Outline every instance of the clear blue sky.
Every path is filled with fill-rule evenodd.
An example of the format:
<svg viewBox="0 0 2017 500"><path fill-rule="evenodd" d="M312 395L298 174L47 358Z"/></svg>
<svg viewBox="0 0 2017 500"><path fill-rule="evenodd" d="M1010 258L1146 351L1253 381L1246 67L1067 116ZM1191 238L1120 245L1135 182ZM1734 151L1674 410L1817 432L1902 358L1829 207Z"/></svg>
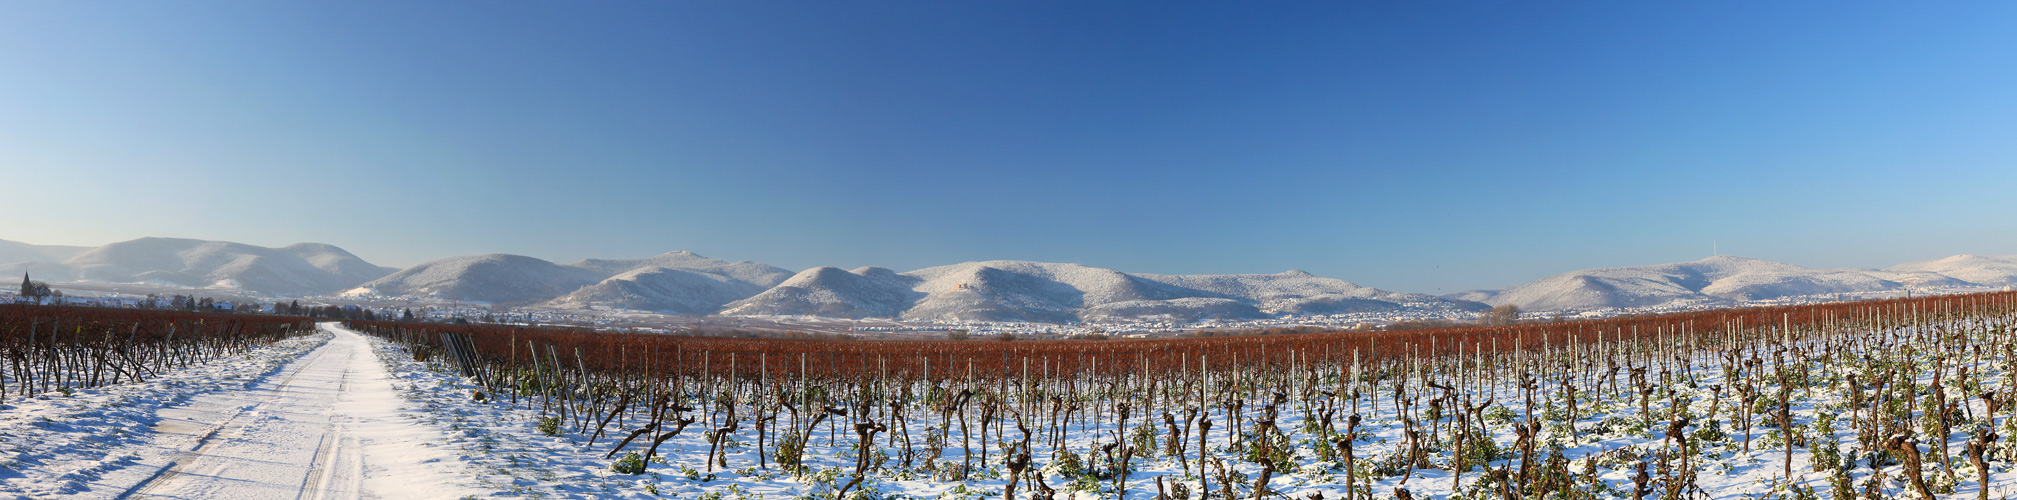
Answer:
<svg viewBox="0 0 2017 500"><path fill-rule="evenodd" d="M902 270L983 259L1052 260L1152 273L1246 273L1299 269L1397 291L1444 292L1511 285L1569 269L1698 260L1718 241L1724 253L1823 267L1876 267L1961 253L2017 255L2017 2L1313 2L756 2L15 2L0 3L0 170L13 214L0 220L0 239L87 246L151 235L219 239L274 246L309 240L336 244L386 266L456 255L511 252L559 261L644 256L678 249L793 268L877 265Z"/></svg>

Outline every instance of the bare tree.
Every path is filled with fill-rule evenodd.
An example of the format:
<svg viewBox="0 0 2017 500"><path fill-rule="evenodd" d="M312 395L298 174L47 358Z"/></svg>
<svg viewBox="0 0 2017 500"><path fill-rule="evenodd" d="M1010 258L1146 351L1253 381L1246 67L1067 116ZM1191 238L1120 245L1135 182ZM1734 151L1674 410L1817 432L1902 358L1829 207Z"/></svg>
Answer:
<svg viewBox="0 0 2017 500"><path fill-rule="evenodd" d="M1520 315L1520 308L1514 304L1506 304L1493 308L1484 315L1482 322L1487 325L1509 325L1518 323Z"/></svg>

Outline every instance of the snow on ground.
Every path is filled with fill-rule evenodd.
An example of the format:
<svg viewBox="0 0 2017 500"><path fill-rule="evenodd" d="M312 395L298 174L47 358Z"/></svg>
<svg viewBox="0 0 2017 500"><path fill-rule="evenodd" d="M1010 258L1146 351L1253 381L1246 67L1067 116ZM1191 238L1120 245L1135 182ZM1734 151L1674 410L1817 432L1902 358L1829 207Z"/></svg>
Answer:
<svg viewBox="0 0 2017 500"><path fill-rule="evenodd" d="M732 437L727 467L710 470L704 461L706 423L697 423L659 449L660 458L639 475L615 474L604 456L617 439L606 434L591 447L586 436L570 432L556 438L536 433L540 412L499 402L476 403L468 395L475 388L460 378L413 362L396 346L379 347L410 378L406 394L440 413L447 426L469 430L486 453L470 453L491 478L509 477L512 488L573 498L828 498L852 477L854 460L847 416L830 420L834 429L817 429L807 450L808 473L795 478L770 461L770 468L759 468L750 424ZM1575 433L1556 422L1565 407L1553 382L1543 381L1536 417L1548 414L1538 450L1544 457L1557 448L1581 486L1603 498L1630 498L1634 464L1649 462L1670 444L1663 432L1670 404L1664 393L1650 402L1655 422L1647 428L1632 390L1579 393ZM1725 401L1716 402L1711 386L1734 386L1714 359L1704 352L1689 370L1675 365L1666 383L1697 421L1686 430L1701 446L1691 457L1706 499L1792 498L1783 487L1782 430L1762 422L1750 428L1747 452L1743 432L1731 421L1733 391L1724 392ZM1000 498L1007 482L1003 448L993 433L973 437L976 470L974 478L963 482L942 476L964 462L959 425L943 426L928 415L914 415L907 430L921 450L937 435L944 454L927 470L923 457L909 467L899 467L900 443L889 434L878 436L873 460L887 460L849 498ZM1310 438L1308 411L1292 400L1281 407L1280 427L1291 430L1294 467L1278 471L1268 485L1273 498L1344 498L1348 482L1340 460L1319 458L1318 441ZM1817 385L1792 391L1793 428L1819 442L1834 441L1846 458L1857 440L1848 415L1844 381L1852 363L1817 359L1811 368ZM1384 467L1405 448L1404 428L1389 397L1367 398L1358 410L1367 416L1355 446L1360 472ZM1447 469L1391 470L1360 483L1377 498L1394 498L1397 487L1409 489L1414 498L1450 499L1456 478ZM1234 497L1249 498L1261 467L1240 457L1252 442L1228 435L1224 407L1213 407L1209 450L1232 472ZM1184 482L1198 499L1194 442L1189 466L1162 455L1134 462L1125 498L1155 498L1158 477L1171 486ZM1061 499L1116 498L1111 482L1089 480L1060 469L1047 445L1038 444L1034 454ZM1497 405L1486 412L1499 447L1510 450L1515 439L1510 426L1524 420L1518 390L1507 380L1494 390L1486 380L1464 382L1496 394ZM1086 457L1085 464L1101 464L1096 448L1115 439L1114 415L1108 414L1070 422L1064 451ZM1830 475L1810 466L1818 445L1795 447L1791 479L1828 497ZM2008 458L1991 462L1990 497L2017 494L2017 474ZM1948 498L1974 498L1979 489L1971 466L1960 464ZM1999 360L1985 358L1976 373L1984 387L2010 384ZM1890 499L1910 496L1895 464L1885 467L1882 495ZM1250 382L1263 400L1269 387L1295 386L1285 373ZM1487 492L1475 491L1484 470L1465 471L1461 482L1470 499ZM1961 448L1976 423L1959 425L1948 440L1953 451ZM1873 472L1861 464L1847 478L1860 488ZM1448 464L1450 450L1429 451L1430 463ZM1966 400L1967 413L1977 415L1986 410L1980 401ZM638 426L634 421L609 425L610 434ZM1216 470L1208 483L1216 498L1222 487ZM1130 436L1142 425L1140 412L1127 422ZM1505 467L1519 460L1503 455L1491 465ZM1020 484L1017 497L1027 497L1035 486ZM706 407L703 396L692 395L689 406ZM1822 434L1823 420L1832 420L1832 434ZM1928 463L1927 477L1939 476L1937 465ZM1932 383L1930 369L1921 374L1919 383ZM1719 411L1712 423L1704 421L1714 405ZM1260 410L1249 407L1244 417L1254 419Z"/></svg>
<svg viewBox="0 0 2017 500"><path fill-rule="evenodd" d="M327 326L323 334L281 342L245 356L196 366L144 383L10 401L0 412L0 498L112 498L141 487L139 493L194 498L266 498L290 485L324 496L427 498L431 497L787 499L828 497L852 476L855 459L846 433L813 432L803 477L759 466L751 424L730 438L727 468L706 466L705 419L664 444L643 475L613 473L607 452L637 420L615 422L592 444L569 423L557 437L541 433L538 405L471 397L479 388L437 363L418 363L403 347ZM1692 415L1705 415L1718 404L1720 425L1698 422L1687 431L1703 444L1693 458L1707 499L1789 498L1780 487L1784 454L1774 440L1782 429L1752 427L1749 452L1742 451L1742 432L1729 421L1731 401L1714 402L1711 386L1732 384L1716 361L1703 355L1690 370L1674 367L1668 384ZM1581 393L1574 434L1550 419L1541 450L1558 446L1572 474L1596 473L1588 488L1603 498L1630 498L1631 467L1664 448L1663 422L1647 430L1630 391ZM936 434L943 453L928 471L923 460L905 469L894 456L849 496L853 498L1000 498L1007 481L996 436L974 436L976 474L965 482L941 477L963 462L960 429L917 414L906 430L921 449ZM1293 399L1281 407L1279 425L1291 432L1294 468L1278 472L1266 486L1288 498L1343 498L1348 483L1339 460L1319 458L1319 442L1309 438L1307 412ZM1835 421L1832 436L1821 432L1822 421L1846 412L1842 381L1854 363L1820 361L1811 367L1818 385L1793 391L1794 428L1822 443L1832 437L1846 456L1856 443L1848 418ZM1383 395L1364 401L1357 411L1367 415L1355 448L1362 473L1397 455L1406 439L1392 402ZM1155 498L1156 483L1197 485L1194 442L1189 466L1162 455L1135 461L1126 498ZM1448 470L1390 470L1368 482L1374 498L1391 498L1403 486L1417 498L1448 499L1453 478ZM1240 499L1250 497L1260 467L1239 457L1246 446L1228 433L1224 408L1213 407L1209 449L1239 481L1231 488ZM1114 498L1111 482L1077 479L1060 468L1040 438L1034 454L1062 499ZM1064 451L1094 459L1096 443L1113 441L1116 419L1106 414L1070 423ZM1511 423L1521 421L1518 391L1502 380L1495 409L1487 410L1500 447L1511 447ZM1830 474L1808 466L1817 445L1795 449L1792 479L1826 492ZM1991 498L2017 494L2017 474L2008 458L1991 463ZM1991 357L1975 371L1984 387L2010 384L2001 357ZM1970 466L1958 465L1962 475L1945 498L1974 498L1978 489ZM1539 414L1564 411L1543 380ZM874 459L897 453L890 434L878 436ZM1882 495L1903 498L1910 491L1901 481L1886 479ZM1289 374L1276 374L1253 387L1295 387ZM1860 487L1872 472L1861 465L1848 478ZM1429 461L1445 465L1451 452L1431 449ZM1483 474L1474 469L1461 478L1468 491ZM1668 398L1655 397L1651 409L1664 416ZM1964 411L1976 415L1987 409L1970 398ZM1967 439L1966 426L1958 426L1950 444ZM1138 413L1127 422L1129 435L1142 423ZM1024 483L1017 494L1025 498L1035 486ZM1711 424L1724 437L1707 436Z"/></svg>
<svg viewBox="0 0 2017 500"><path fill-rule="evenodd" d="M69 396L53 392L26 399L10 398L0 409L0 494L36 497L108 495L99 490L106 484L135 483L158 469L163 457L174 454L172 443L158 443L152 428L161 422L158 412L164 408L188 404L197 397L244 390L268 378L305 353L323 344L332 336L327 334L284 340L240 358L223 358L166 373L147 382L78 390ZM142 465L149 459L157 459L155 467Z"/></svg>
<svg viewBox="0 0 2017 500"><path fill-rule="evenodd" d="M448 498L489 493L479 486L447 434L424 421L392 388L390 375L374 354L366 337L325 324L318 335L286 340L237 358L226 358L170 373L151 382L80 391L73 395L47 394L0 410L0 436L7 438L0 470L0 493L32 497L97 498L288 498L310 491L314 497L389 497Z"/></svg>

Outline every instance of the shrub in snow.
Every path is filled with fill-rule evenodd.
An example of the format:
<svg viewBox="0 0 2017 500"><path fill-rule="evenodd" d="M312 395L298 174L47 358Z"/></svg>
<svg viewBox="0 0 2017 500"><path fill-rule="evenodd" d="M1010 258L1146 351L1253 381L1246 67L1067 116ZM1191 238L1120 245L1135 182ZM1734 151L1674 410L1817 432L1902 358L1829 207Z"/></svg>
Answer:
<svg viewBox="0 0 2017 500"><path fill-rule="evenodd" d="M1138 457L1145 459L1154 460L1155 450L1156 431L1152 425L1137 426L1132 433L1131 451Z"/></svg>
<svg viewBox="0 0 2017 500"><path fill-rule="evenodd" d="M802 458L803 458L804 438L797 435L789 435L777 443L777 450L774 457L780 466L796 475L803 473Z"/></svg>
<svg viewBox="0 0 2017 500"><path fill-rule="evenodd" d="M1711 419L1707 423L1696 430L1693 435L1693 439L1702 444L1709 444L1721 442L1727 439L1728 435L1723 430L1720 420Z"/></svg>
<svg viewBox="0 0 2017 500"><path fill-rule="evenodd" d="M611 467L614 472L633 475L645 472L647 464L643 457L635 452L631 452L615 462Z"/></svg>

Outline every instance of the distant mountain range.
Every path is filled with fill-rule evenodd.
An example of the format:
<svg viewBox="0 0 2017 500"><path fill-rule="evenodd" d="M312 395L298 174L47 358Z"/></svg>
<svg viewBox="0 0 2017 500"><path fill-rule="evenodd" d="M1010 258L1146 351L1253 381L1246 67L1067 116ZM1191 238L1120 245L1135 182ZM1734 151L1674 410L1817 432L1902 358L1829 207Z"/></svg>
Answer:
<svg viewBox="0 0 2017 500"><path fill-rule="evenodd" d="M0 240L0 274L28 273L44 281L135 282L291 296L331 295L429 298L504 305L531 305L571 309L603 308L697 315L786 316L972 321L1085 322L1089 321L1242 319L1365 312L1469 312L1510 304L1535 312L1643 308L1695 304L1712 305L1795 296L1944 288L2017 286L2017 256L1962 255L1877 269L1817 269L1757 259L1721 256L1691 262L1571 271L1513 287L1436 296L1385 291L1297 271L1274 274L1212 275L1137 274L1075 264L1010 261L970 262L903 272L870 266L851 270L823 267L796 272L756 262L728 262L679 251L640 259L590 259L564 265L526 256L498 254L444 258L400 270L375 266L335 246L311 243L269 248L228 242L165 238L143 238L94 248L39 245Z"/></svg>
<svg viewBox="0 0 2017 500"><path fill-rule="evenodd" d="M2017 256L1989 257L1962 255L1940 260L1902 264L1885 270L1859 269L1816 269L1777 262L1730 256L1717 256L1697 261L1646 266L1589 269L1557 274L1530 283L1494 290L1477 290L1444 295L1451 299L1477 301L1493 305L1514 304L1531 311L1590 310L1612 308L1639 308L1692 304L1716 304L1794 296L1895 291L1913 287L1924 289L2006 286L2017 282Z"/></svg>
<svg viewBox="0 0 2017 500"><path fill-rule="evenodd" d="M707 314L717 312L727 303L753 296L781 283L792 275L790 271L754 262L726 262L686 252L675 252L642 259L620 260L591 259L569 264L557 264L536 258L499 254L448 258L426 262L361 285L355 293L425 297L504 304L546 303L558 306L601 306L678 314Z"/></svg>
<svg viewBox="0 0 2017 500"><path fill-rule="evenodd" d="M1409 310L1483 310L1484 304L1425 295L1388 292L1296 271L1267 275L1205 275L1173 276L1129 273L1080 265L1015 261L990 261L955 264L902 273L871 267L848 271L826 266L801 272L776 287L728 305L724 315L811 315L845 317L886 317L920 321L939 320L1063 322L1132 319L1165 319L1178 322L1205 319L1250 319L1292 314Z"/></svg>
<svg viewBox="0 0 2017 500"><path fill-rule="evenodd" d="M1907 273L1930 272L1984 286L2017 286L2017 255L2009 256L1983 256L1963 254L1936 260L1906 263L1883 269L1892 272Z"/></svg>
<svg viewBox="0 0 2017 500"><path fill-rule="evenodd" d="M0 264L0 272L8 275L27 273L42 281L94 281L132 283L154 283L193 288L228 288L280 295L311 295L342 291L395 271L373 265L339 248L327 244L303 243L276 249L228 242L169 238L144 238L91 248L34 245L0 240L0 261L18 260Z"/></svg>
<svg viewBox="0 0 2017 500"><path fill-rule="evenodd" d="M63 261L92 249L91 247L46 245L36 245L4 240L0 240L0 263L57 262Z"/></svg>

